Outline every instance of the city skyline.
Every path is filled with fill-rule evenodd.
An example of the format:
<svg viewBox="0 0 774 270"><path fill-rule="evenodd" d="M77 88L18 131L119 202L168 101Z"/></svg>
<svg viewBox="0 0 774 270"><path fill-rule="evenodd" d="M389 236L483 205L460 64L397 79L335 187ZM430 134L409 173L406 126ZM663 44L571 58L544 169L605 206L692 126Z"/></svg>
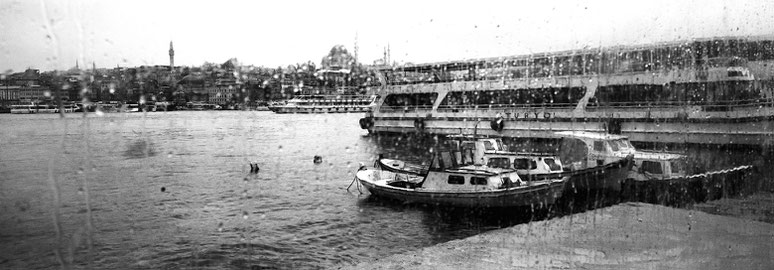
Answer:
<svg viewBox="0 0 774 270"><path fill-rule="evenodd" d="M774 3L763 1L657 1L636 4L607 1L550 1L520 5L508 2L486 1L470 5L460 3L399 1L389 3L346 1L313 2L299 1L276 3L246 3L239 1L200 2L164 1L159 3L148 1L18 1L0 0L0 26L6 33L0 36L0 72L18 72L28 68L44 70L64 70L74 67L77 61L83 67L111 68L117 66L169 65L169 41L174 42L176 66L196 66L208 62L220 63L236 57L242 64L271 67L283 66L310 61L318 63L334 45L343 45L354 55L357 39L359 62L368 64L383 57L385 48L390 47L391 61L417 63L512 55L603 46L644 44L706 37L770 35Z"/></svg>

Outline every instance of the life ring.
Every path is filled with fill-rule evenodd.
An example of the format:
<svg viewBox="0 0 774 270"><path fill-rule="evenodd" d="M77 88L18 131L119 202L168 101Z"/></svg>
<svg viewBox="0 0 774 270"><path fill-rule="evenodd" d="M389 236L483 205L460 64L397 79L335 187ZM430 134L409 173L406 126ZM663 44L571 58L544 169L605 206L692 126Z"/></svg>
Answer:
<svg viewBox="0 0 774 270"><path fill-rule="evenodd" d="M369 129L374 126L373 125L374 123L373 118L367 117L369 118L361 118L359 121L359 122L361 129Z"/></svg>
<svg viewBox="0 0 774 270"><path fill-rule="evenodd" d="M498 132L500 132L503 130L504 126L504 120L501 116L497 118L490 121L490 127L494 130Z"/></svg>
<svg viewBox="0 0 774 270"><path fill-rule="evenodd" d="M418 118L414 120L414 127L415 127L417 131L423 131L425 128L425 124L423 119Z"/></svg>

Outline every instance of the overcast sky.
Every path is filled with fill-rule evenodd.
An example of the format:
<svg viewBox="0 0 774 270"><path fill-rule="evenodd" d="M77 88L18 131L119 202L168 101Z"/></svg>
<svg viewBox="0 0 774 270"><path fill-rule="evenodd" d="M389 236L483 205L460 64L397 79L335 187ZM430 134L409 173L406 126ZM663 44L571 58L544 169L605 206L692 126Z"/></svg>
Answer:
<svg viewBox="0 0 774 270"><path fill-rule="evenodd" d="M724 1L716 0L694 1L658 0L636 1L437 1L400 0L380 1L183 1L137 0L99 1L0 0L0 72L11 70L18 72L30 67L43 70L70 69L78 61L82 67L103 67L153 65L168 65L169 42L174 41L176 65L200 65L205 62L221 63L235 56L243 64L274 67L309 61L318 63L335 44L343 44L352 54L357 36L360 62L368 64L382 57L384 48L390 44L392 61L418 63L501 56L611 45L626 45L719 36L774 35L774 1Z"/></svg>

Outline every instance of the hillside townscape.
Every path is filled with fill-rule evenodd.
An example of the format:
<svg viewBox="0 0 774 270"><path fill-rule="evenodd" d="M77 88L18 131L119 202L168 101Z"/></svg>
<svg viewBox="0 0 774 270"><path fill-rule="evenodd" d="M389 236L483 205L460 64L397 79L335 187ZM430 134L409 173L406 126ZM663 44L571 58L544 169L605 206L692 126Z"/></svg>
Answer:
<svg viewBox="0 0 774 270"><path fill-rule="evenodd" d="M100 103L153 105L162 110L184 110L198 104L210 109L254 109L278 101L289 99L297 95L322 94L367 94L373 83L368 71L371 67L383 65L384 61L377 61L372 65L362 65L341 45L336 45L317 63L311 61L274 68L242 64L234 57L222 63L206 62L199 66L174 66L174 48L170 42L170 65L162 65L131 67L97 68L93 62L89 68L76 61L75 66L67 70L42 71L38 69L30 68L22 72L3 74L0 78L0 111L8 112L11 105L38 104L58 105L57 100L61 100L62 104L77 105Z"/></svg>

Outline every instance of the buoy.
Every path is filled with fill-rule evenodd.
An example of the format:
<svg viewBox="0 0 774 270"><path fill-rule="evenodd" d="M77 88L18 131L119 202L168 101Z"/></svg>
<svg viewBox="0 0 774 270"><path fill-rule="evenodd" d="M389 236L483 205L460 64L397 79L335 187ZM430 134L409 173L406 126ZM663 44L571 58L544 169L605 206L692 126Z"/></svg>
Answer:
<svg viewBox="0 0 774 270"><path fill-rule="evenodd" d="M314 158L313 162L316 164L318 164L322 163L322 157L318 155L315 155Z"/></svg>
<svg viewBox="0 0 774 270"><path fill-rule="evenodd" d="M161 187L161 192L165 192L166 188L165 190L165 187Z"/></svg>

